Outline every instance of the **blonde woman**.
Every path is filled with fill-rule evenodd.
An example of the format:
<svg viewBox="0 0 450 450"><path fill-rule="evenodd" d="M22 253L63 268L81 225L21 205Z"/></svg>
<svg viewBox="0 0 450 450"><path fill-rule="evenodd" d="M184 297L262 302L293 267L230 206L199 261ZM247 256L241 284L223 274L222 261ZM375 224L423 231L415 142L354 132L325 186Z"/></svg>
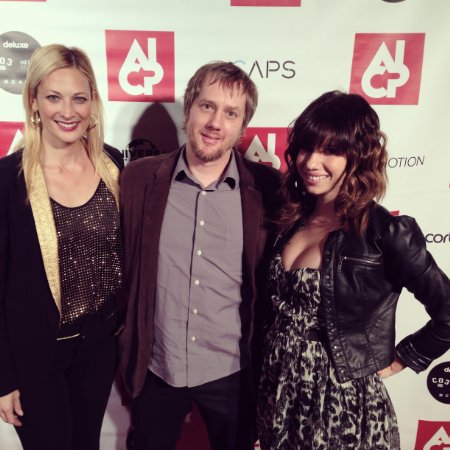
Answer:
<svg viewBox="0 0 450 450"><path fill-rule="evenodd" d="M0 417L6 422L14 425L25 450L94 450L99 448L100 431L116 368L117 352L115 334L118 322L117 306L122 284L122 243L117 205L119 172L123 165L120 152L104 144L102 106L91 64L84 51L59 45L49 45L36 50L31 59L23 96L26 117L24 139L17 152L0 160L0 368Z"/></svg>

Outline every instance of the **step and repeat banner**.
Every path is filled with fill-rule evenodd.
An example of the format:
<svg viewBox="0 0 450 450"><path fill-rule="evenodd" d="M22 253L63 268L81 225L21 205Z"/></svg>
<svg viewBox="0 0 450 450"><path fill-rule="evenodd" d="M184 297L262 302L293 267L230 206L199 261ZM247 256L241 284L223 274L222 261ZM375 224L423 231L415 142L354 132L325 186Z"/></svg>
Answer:
<svg viewBox="0 0 450 450"><path fill-rule="evenodd" d="M283 154L289 125L311 101L326 91L338 89L363 95L380 115L382 128L388 136L388 159L389 191L382 203L394 213L414 216L425 233L429 249L445 272L450 274L450 138L450 0L254 0L77 0L0 0L0 157L10 153L21 136L24 121L21 93L30 57L35 48L52 43L77 46L86 51L93 63L106 112L106 142L122 150L126 160L174 150L184 142L182 97L188 80L201 65L214 60L233 61L247 71L259 88L260 100L258 109L242 141L241 150L247 158L284 170ZM408 369L385 381L398 415L403 450L450 450L450 354L446 354L419 376ZM111 396L102 432L102 450L123 450L130 417L115 387ZM420 327L428 320L424 308L408 292L404 292L399 301L397 340ZM195 412L188 416L178 450L205 450L209 448L201 421ZM12 428L0 422L0 450L14 450L21 448Z"/></svg>

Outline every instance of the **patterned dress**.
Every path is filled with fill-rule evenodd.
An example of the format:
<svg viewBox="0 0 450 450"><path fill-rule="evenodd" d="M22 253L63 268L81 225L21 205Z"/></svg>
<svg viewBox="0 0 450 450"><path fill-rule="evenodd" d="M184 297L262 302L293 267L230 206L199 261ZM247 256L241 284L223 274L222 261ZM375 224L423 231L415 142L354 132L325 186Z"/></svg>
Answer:
<svg viewBox="0 0 450 450"><path fill-rule="evenodd" d="M279 254L273 261L270 270L270 291L275 315L275 319L265 338L265 350L258 405L258 424L261 450L285 449L314 450L399 450L400 446L396 417L382 379L376 374L342 383L337 380L336 373L322 340L310 340L304 337L311 334L311 330L320 330L320 270L308 268L302 268L285 271Z"/></svg>

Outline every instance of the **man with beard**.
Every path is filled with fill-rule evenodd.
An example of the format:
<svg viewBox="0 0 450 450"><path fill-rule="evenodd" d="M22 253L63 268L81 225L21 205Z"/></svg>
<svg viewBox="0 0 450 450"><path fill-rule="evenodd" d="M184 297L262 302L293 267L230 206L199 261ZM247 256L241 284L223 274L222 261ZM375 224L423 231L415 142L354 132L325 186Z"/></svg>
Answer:
<svg viewBox="0 0 450 450"><path fill-rule="evenodd" d="M276 209L279 174L272 168L246 160L234 149L257 107L257 88L246 73L232 63L214 62L201 67L189 81L184 98L186 144L179 151L135 161L125 169L121 182L121 201L125 244L126 276L129 298L125 327L120 337L122 374L132 401L134 450L175 450L183 421L195 402L204 420L213 450L251 450L254 443L253 427L254 411L251 343L255 333L255 303L257 295L257 274L271 230L271 218Z"/></svg>

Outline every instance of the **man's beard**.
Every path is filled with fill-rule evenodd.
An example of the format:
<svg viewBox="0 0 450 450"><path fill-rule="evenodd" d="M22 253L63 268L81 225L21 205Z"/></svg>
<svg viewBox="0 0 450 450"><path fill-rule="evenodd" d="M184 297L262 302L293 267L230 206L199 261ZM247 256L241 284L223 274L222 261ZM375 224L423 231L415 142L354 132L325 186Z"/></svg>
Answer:
<svg viewBox="0 0 450 450"><path fill-rule="evenodd" d="M192 152L197 159L205 163L219 160L225 153L225 151L223 147L218 148L217 150L211 153L206 153L199 149L196 145L192 145L191 148L192 148Z"/></svg>

